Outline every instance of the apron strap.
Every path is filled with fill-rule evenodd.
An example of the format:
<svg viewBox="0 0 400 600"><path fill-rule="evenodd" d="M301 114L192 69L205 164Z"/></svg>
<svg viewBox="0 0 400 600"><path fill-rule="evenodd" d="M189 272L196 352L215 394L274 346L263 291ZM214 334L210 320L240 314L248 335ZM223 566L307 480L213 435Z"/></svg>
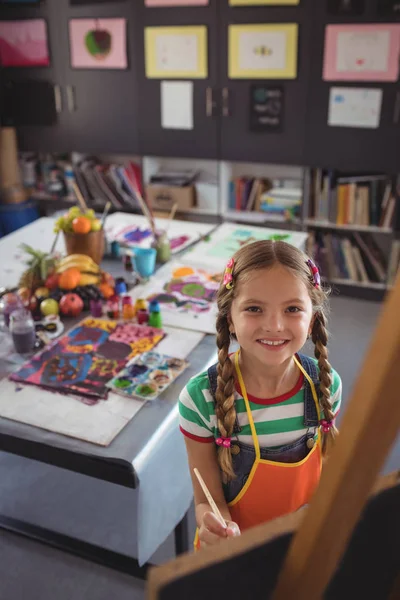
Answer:
<svg viewBox="0 0 400 600"><path fill-rule="evenodd" d="M296 357L297 356L293 356L294 360L296 364L300 370L303 374L310 386L312 395L317 413L318 417L318 424L320 420L320 410L318 398L315 386L313 381L310 376L307 372L306 370Z"/></svg>

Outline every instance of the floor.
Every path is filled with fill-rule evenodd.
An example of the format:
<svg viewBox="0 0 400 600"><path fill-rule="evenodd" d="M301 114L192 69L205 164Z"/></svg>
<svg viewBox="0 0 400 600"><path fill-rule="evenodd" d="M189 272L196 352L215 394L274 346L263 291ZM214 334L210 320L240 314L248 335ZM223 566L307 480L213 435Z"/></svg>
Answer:
<svg viewBox="0 0 400 600"><path fill-rule="evenodd" d="M50 466L39 465L31 461L0 453L0 511L10 516L18 516L37 524L52 526L66 533L81 535L86 539L128 553L132 550L126 525L131 505L129 491L65 471L55 470ZM120 600L141 600L145 598L145 583L7 533L0 533L0 600L51 600L56 597L60 600L99 600L113 598ZM380 304L342 298L332 297L330 360L333 366L340 373L343 382L345 406L380 310ZM173 541L171 536L162 546L152 560L157 563L164 562L173 556ZM400 437L384 468L386 472L400 467ZM194 528L193 511L191 517L191 527Z"/></svg>

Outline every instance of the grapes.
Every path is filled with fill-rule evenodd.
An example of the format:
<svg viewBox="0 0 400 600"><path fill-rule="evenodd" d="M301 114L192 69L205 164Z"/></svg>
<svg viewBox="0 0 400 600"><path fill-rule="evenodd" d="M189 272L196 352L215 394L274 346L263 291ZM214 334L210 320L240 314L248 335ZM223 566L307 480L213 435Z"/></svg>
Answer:
<svg viewBox="0 0 400 600"><path fill-rule="evenodd" d="M54 232L57 233L60 231L71 233L73 232L72 224L75 219L83 216L90 220L91 222L96 221L96 215L94 210L90 209L84 212L77 206L72 206L67 213L60 217L56 220L54 228Z"/></svg>

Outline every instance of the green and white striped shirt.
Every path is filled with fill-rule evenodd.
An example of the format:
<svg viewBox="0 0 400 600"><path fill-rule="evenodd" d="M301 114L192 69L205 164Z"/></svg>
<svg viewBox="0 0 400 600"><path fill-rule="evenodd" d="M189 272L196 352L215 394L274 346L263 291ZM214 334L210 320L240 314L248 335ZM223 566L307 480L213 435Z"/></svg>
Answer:
<svg viewBox="0 0 400 600"><path fill-rule="evenodd" d="M273 399L261 399L249 396L249 402L260 446L264 448L276 447L292 443L308 432L304 424L304 375L301 373L295 387L289 392ZM218 435L215 403L210 391L209 381L207 372L202 372L191 379L181 393L179 398L180 428L184 435L199 442L213 442ZM235 385L235 406L241 431L237 436L238 441L249 445L253 445L252 437L244 400L238 384ZM340 408L342 387L341 380L336 371L332 370L331 398L334 416L338 414ZM323 410L320 417L323 418Z"/></svg>

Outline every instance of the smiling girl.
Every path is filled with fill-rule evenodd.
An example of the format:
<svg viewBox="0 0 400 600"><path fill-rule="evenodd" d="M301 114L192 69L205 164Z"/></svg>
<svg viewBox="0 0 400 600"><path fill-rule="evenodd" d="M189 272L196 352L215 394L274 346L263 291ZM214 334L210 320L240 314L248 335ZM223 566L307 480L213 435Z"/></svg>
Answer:
<svg viewBox="0 0 400 600"><path fill-rule="evenodd" d="M192 474L198 529L195 542L196 547L219 543L224 538L239 535L240 531L296 510L308 503L319 481L322 461L337 433L334 423L341 402L341 379L328 362L326 319L327 293L322 289L318 269L311 260L299 250L284 242L260 241L242 247L228 263L217 297L218 307L217 328L218 363L191 379L180 395L180 428L185 437L191 474L197 466L227 524L226 529L213 514L196 478ZM315 345L315 359L299 353L308 337ZM239 348L233 355L229 353L231 339L238 342Z"/></svg>

